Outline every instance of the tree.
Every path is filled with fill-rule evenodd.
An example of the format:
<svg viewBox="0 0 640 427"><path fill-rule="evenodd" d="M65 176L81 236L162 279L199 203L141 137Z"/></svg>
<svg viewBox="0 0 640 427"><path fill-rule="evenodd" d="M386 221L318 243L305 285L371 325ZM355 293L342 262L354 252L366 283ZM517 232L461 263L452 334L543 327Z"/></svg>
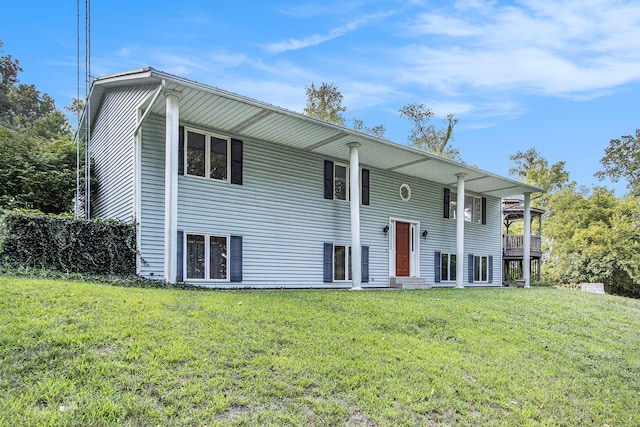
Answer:
<svg viewBox="0 0 640 427"><path fill-rule="evenodd" d="M542 188L548 192L537 200L537 204L543 208L547 208L550 195L569 185L569 173L565 169L566 162L562 161L556 163L550 166L547 160L536 149L532 148L525 151L519 151L515 154L510 156L510 160L517 165L509 169L509 173L516 176L526 183Z"/></svg>
<svg viewBox="0 0 640 427"><path fill-rule="evenodd" d="M308 116L317 118L321 120L339 125L344 125L344 118L342 114L346 111L346 107L342 106L343 96L335 84L322 83L318 88L313 82L310 87L306 87L307 102L304 111Z"/></svg>
<svg viewBox="0 0 640 427"><path fill-rule="evenodd" d="M0 125L10 129L27 132L47 138L54 138L71 137L71 128L64 114L56 109L54 101L50 96L37 90L35 85L19 84L18 73L22 71L17 60L13 60L10 55L0 57L0 74L2 79L0 83ZM4 45L0 40L0 48Z"/></svg>
<svg viewBox="0 0 640 427"><path fill-rule="evenodd" d="M56 213L71 211L75 187L76 150L71 138L70 126L63 113L56 109L53 99L37 90L35 85L19 84L18 73L22 71L17 61L8 56L0 56L0 150L0 209L11 208L23 208L36 209L46 213ZM4 45L0 42L0 48Z"/></svg>
<svg viewBox="0 0 640 427"><path fill-rule="evenodd" d="M0 124L4 124L11 109L11 103L9 99L9 93L18 80L18 73L22 71L18 60L13 60L10 54L6 56L0 56ZM1 40L0 43L0 53L3 53L2 48L4 44Z"/></svg>
<svg viewBox="0 0 640 427"><path fill-rule="evenodd" d="M368 134L380 138L384 138L386 133L386 129L384 125L378 125L371 128L365 126L363 121L354 117L351 119L353 123L353 129L356 131Z"/></svg>
<svg viewBox="0 0 640 427"><path fill-rule="evenodd" d="M608 293L640 297L640 242L638 238L640 227L640 203L637 198L629 197L622 199L617 199L612 191L598 186L589 193L577 191L573 185L555 195L554 206L545 224L545 236L549 245L545 249L548 257L545 267L545 276L557 283L603 282Z"/></svg>
<svg viewBox="0 0 640 427"><path fill-rule="evenodd" d="M640 196L640 129L636 129L636 133L635 138L630 135L623 136L619 139L614 139L610 140L610 145L605 150L605 154L600 161L605 170L596 172L595 176L602 180L608 176L613 182L617 182L621 179L627 180L627 187L632 195L636 196Z"/></svg>
<svg viewBox="0 0 640 427"><path fill-rule="evenodd" d="M410 104L403 107L399 110L401 117L408 119L413 125L408 139L413 146L418 149L447 158L460 161L460 155L458 150L448 145L453 139L453 130L458 121L453 114L449 114L444 120L445 128L437 128L430 122L434 115L433 111L428 107L423 104Z"/></svg>
<svg viewBox="0 0 640 427"><path fill-rule="evenodd" d="M630 296L640 297L640 204L640 199L632 197L618 199L611 190L601 187L590 189L582 188L569 179L569 174L564 168L566 162L558 162L550 166L547 160L534 148L511 156L517 166L509 171L530 184L544 188L549 192L535 202L545 208L543 246L543 273L546 279L558 284L576 284L582 282L603 282L607 292Z"/></svg>
<svg viewBox="0 0 640 427"><path fill-rule="evenodd" d="M20 208L36 209L46 213L53 213L70 212L73 206L73 198L75 190L75 170L76 166L75 145L71 139L48 140L41 137L0 127L0 183L0 207L5 209Z"/></svg>

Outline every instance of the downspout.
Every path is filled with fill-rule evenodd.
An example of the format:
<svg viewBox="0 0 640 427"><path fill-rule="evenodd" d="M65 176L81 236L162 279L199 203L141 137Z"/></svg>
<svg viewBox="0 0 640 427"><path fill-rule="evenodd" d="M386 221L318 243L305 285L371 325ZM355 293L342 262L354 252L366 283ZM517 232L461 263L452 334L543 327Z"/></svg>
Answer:
<svg viewBox="0 0 640 427"><path fill-rule="evenodd" d="M149 114L160 94L164 91L166 84L164 78L157 88L146 110L139 116L137 124L133 134L134 144L134 214L136 230L136 247L137 251L136 262L136 274L140 274L140 260L141 238L141 232L140 228L141 224L141 161L142 152L140 133L141 127L144 121Z"/></svg>

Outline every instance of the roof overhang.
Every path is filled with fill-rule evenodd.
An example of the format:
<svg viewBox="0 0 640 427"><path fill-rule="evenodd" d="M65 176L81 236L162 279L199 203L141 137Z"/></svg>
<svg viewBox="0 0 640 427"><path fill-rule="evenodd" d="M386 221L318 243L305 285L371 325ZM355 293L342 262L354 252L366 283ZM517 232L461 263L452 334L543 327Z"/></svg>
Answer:
<svg viewBox="0 0 640 427"><path fill-rule="evenodd" d="M89 112L92 124L106 90L119 87L150 84L157 85L164 84L165 90L180 92L180 122L202 126L265 144L278 144L347 162L349 158L348 143L356 142L361 144L359 149L360 163L366 166L422 179L449 187L456 187L456 174L465 173L465 189L469 192L498 197L504 197L545 191L543 189L491 173L472 166L460 163L379 138L326 122L239 95L182 78L149 67L137 70L100 77L93 81L90 97ZM165 115L165 102L155 102L150 113ZM86 127L85 118L83 114L80 128Z"/></svg>

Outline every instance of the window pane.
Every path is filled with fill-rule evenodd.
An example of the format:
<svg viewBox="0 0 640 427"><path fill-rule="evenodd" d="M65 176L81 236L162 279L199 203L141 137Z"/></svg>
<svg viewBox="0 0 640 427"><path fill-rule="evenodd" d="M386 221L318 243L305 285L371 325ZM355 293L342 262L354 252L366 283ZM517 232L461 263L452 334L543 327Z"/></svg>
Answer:
<svg viewBox="0 0 640 427"><path fill-rule="evenodd" d="M464 212L465 217L465 221L472 221L473 217L472 215L473 209L473 202L474 198L470 196L465 196L464 201L465 201Z"/></svg>
<svg viewBox="0 0 640 427"><path fill-rule="evenodd" d="M482 274L481 281L488 281L488 258L486 257L481 257L482 261L482 268L481 272Z"/></svg>
<svg viewBox="0 0 640 427"><path fill-rule="evenodd" d="M441 281L448 281L449 279L449 255L447 254L442 254L441 257Z"/></svg>
<svg viewBox="0 0 640 427"><path fill-rule="evenodd" d="M449 217L455 219L457 216L457 193L453 192L450 192L449 216Z"/></svg>
<svg viewBox="0 0 640 427"><path fill-rule="evenodd" d="M480 267L481 261L479 256L475 256L474 259L474 281L480 281Z"/></svg>
<svg viewBox="0 0 640 427"><path fill-rule="evenodd" d="M334 246L334 280L338 281L339 280L346 280L346 268L345 264L346 254L346 250L345 246Z"/></svg>
<svg viewBox="0 0 640 427"><path fill-rule="evenodd" d="M348 280L352 280L352 254L351 247L349 247L348 254Z"/></svg>
<svg viewBox="0 0 640 427"><path fill-rule="evenodd" d="M481 216L482 209L481 204L481 199L479 198L474 198L474 210L473 214L474 222L478 223L482 223Z"/></svg>
<svg viewBox="0 0 640 427"><path fill-rule="evenodd" d="M343 200L347 200L347 167L339 165L335 165L334 194L335 199Z"/></svg>
<svg viewBox="0 0 640 427"><path fill-rule="evenodd" d="M450 274L449 276L451 281L455 281L456 279L456 255L452 255L449 255L450 259Z"/></svg>
<svg viewBox="0 0 640 427"><path fill-rule="evenodd" d="M211 163L210 178L214 179L223 180L227 180L227 140L218 138L212 136L211 139L210 161Z"/></svg>
<svg viewBox="0 0 640 427"><path fill-rule="evenodd" d="M205 135L189 131L187 134L187 174L205 177Z"/></svg>
<svg viewBox="0 0 640 427"><path fill-rule="evenodd" d="M226 237L212 236L210 238L210 279L221 280L225 280L227 277L227 241Z"/></svg>
<svg viewBox="0 0 640 427"><path fill-rule="evenodd" d="M189 279L205 279L205 240L204 236L187 234L187 256L186 277Z"/></svg>

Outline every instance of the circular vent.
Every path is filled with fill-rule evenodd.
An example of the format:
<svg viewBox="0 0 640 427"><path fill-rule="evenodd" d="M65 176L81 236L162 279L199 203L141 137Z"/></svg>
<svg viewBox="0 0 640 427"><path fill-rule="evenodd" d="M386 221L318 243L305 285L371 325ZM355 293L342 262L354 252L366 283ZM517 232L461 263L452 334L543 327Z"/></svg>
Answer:
<svg viewBox="0 0 640 427"><path fill-rule="evenodd" d="M411 190L408 184L405 183L400 186L399 193L402 200L407 201L411 198Z"/></svg>

